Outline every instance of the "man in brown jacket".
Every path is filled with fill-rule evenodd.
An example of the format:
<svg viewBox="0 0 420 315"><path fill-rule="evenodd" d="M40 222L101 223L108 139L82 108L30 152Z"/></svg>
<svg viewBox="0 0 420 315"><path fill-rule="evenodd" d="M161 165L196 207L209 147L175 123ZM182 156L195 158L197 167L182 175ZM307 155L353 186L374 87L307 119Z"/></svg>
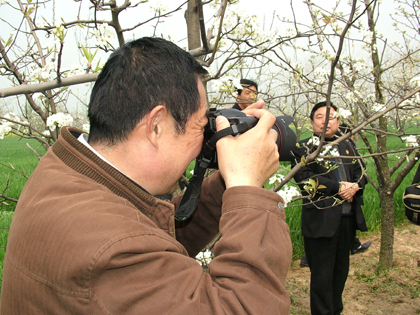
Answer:
<svg viewBox="0 0 420 315"><path fill-rule="evenodd" d="M260 119L257 126L237 137L227 136L218 141L219 172L204 181L196 211L187 221L174 221L174 214L180 203L180 196L169 202L152 197L171 192L188 165L200 152L203 140L203 129L207 123L206 92L199 76L206 72L192 56L171 42L155 38L143 38L126 44L111 55L94 86L89 107L90 135L71 127L62 128L59 140L49 149L28 181L20 197L10 231L6 253L1 298L1 314L183 314L289 314L290 301L285 288L285 278L291 259L291 243L283 209L283 200L275 193L261 188L264 183L278 168L278 155L275 143L276 135L271 128L275 120L274 116L262 109L262 102L255 104L245 112ZM205 273L193 257L219 232L222 236L215 248L215 257L209 265L209 272ZM217 120L217 131L230 126L227 119L221 116Z"/></svg>

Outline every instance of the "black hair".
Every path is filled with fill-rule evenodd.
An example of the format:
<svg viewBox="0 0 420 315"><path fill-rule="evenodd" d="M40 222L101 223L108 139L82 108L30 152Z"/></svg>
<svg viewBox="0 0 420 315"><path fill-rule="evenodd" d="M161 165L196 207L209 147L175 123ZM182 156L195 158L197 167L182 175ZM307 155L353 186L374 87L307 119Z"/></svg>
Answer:
<svg viewBox="0 0 420 315"><path fill-rule="evenodd" d="M313 121L314 115L315 113L319 108L327 106L327 103L325 101L317 103L314 107L313 107L311 111L310 116L311 121ZM338 109L332 102L330 102L332 109L333 107L336 112Z"/></svg>
<svg viewBox="0 0 420 315"><path fill-rule="evenodd" d="M139 121L157 105L164 105L174 118L176 131L180 133L184 132L186 123L193 113L200 108L200 97L197 85L200 76L208 73L190 54L171 42L160 38L143 37L137 40L129 42L112 53L98 77L91 94L88 113L90 121L89 143L101 142L114 144L127 138L128 134L132 131Z"/></svg>
<svg viewBox="0 0 420 315"><path fill-rule="evenodd" d="M240 84L245 87L255 86L257 93L258 91L258 85L255 81L248 79L240 79ZM241 96L242 89L238 89L237 91L239 96L240 94Z"/></svg>

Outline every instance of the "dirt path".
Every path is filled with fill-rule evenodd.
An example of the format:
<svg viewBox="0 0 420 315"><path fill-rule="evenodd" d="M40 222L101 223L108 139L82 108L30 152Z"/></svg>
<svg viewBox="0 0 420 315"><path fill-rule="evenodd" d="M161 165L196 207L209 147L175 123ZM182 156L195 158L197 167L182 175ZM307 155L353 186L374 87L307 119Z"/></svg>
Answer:
<svg viewBox="0 0 420 315"><path fill-rule="evenodd" d="M420 314L420 227L411 223L395 229L394 250L394 268L386 272L377 273L377 265L379 258L380 234L361 236L362 243L371 240L372 244L367 252L351 256L351 263L349 275L343 296L344 302L344 308L343 315L365 315L388 314L405 315ZM287 276L288 291L292 300L291 314L310 314L309 303L309 283L310 273L309 268L300 268L299 261L295 261Z"/></svg>

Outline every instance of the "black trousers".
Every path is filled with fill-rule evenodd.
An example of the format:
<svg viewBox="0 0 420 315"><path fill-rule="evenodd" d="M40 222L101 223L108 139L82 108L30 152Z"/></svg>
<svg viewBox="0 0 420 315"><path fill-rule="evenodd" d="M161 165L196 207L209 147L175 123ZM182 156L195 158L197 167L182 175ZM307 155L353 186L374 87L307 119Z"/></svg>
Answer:
<svg viewBox="0 0 420 315"><path fill-rule="evenodd" d="M334 315L339 314L343 311L342 295L349 270L349 252L354 238L356 225L354 216L342 216L339 227L335 234L331 237L314 238L304 237L304 242L305 250L311 272L310 291L310 303L312 315Z"/></svg>

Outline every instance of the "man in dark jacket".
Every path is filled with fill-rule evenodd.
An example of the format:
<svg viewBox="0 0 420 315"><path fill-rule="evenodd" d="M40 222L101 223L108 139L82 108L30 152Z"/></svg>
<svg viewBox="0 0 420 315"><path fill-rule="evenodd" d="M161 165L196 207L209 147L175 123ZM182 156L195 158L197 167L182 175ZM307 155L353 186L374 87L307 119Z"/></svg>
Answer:
<svg viewBox="0 0 420 315"><path fill-rule="evenodd" d="M242 87L242 89L237 89L238 96L237 96L235 105L232 108L240 110L243 110L252 104L256 102L256 100L258 93L258 85L255 81L247 79L240 79L240 83Z"/></svg>
<svg viewBox="0 0 420 315"><path fill-rule="evenodd" d="M362 178L363 174L360 164L354 161L353 157L357 155L353 145L348 141L343 141L338 144L334 143L339 125L339 120L336 114L337 108L331 103L324 144L332 144L321 147L320 156L306 163L295 175L295 179L301 188L304 196L308 197L302 204L302 234L304 238L305 250L311 272L310 297L312 314L340 314L343 308L342 296L349 269L349 253L356 229L367 231L366 225L361 207L363 183ZM311 138L300 141L294 152L296 160L292 162L292 167L302 161L302 157L314 152L319 146L322 131L327 120L327 105L325 101L315 105L311 112L310 118L314 134Z"/></svg>

